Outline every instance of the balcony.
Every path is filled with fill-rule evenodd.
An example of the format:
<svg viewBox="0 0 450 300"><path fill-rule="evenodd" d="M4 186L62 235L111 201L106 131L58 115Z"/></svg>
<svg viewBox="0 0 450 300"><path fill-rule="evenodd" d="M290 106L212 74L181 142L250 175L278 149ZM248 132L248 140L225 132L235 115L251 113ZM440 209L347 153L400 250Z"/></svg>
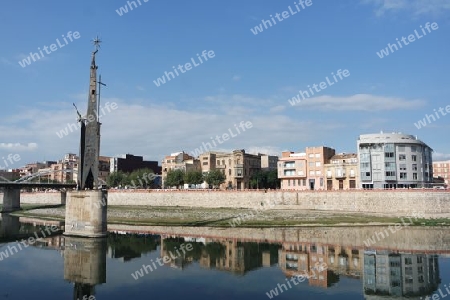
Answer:
<svg viewBox="0 0 450 300"><path fill-rule="evenodd" d="M344 169L336 169L335 174L335 178L344 178L346 177L346 173Z"/></svg>
<svg viewBox="0 0 450 300"><path fill-rule="evenodd" d="M243 173L243 168L235 168L234 171L234 177L237 178L243 178L244 176L243 177L244 171Z"/></svg>

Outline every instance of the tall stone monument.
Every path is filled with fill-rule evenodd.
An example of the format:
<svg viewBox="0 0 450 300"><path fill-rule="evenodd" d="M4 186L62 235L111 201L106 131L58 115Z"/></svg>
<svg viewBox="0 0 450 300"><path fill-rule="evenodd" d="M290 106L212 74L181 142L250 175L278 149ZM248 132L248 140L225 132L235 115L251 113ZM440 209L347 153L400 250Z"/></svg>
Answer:
<svg viewBox="0 0 450 300"><path fill-rule="evenodd" d="M79 236L84 237L104 237L107 233L107 191L100 187L98 178L99 168L100 135L99 108L99 100L97 90L97 82L100 90L100 83L97 79L97 71L98 67L95 61L96 55L100 47L100 40L97 36L93 41L95 49L92 53L90 72L90 82L89 86L87 116L83 117L78 113L81 126L80 152L78 168L78 173L77 190L68 192L66 200L65 235Z"/></svg>

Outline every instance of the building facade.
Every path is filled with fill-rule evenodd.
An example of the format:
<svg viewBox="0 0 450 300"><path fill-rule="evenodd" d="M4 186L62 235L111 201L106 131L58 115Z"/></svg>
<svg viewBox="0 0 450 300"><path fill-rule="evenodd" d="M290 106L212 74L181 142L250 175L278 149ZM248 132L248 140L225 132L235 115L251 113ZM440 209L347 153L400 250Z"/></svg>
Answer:
<svg viewBox="0 0 450 300"><path fill-rule="evenodd" d="M432 186L433 181L432 158L432 149L422 141L411 135L396 133L382 133L378 134L365 134L360 136L357 142L360 173L360 187L368 189L407 188L427 188Z"/></svg>
<svg viewBox="0 0 450 300"><path fill-rule="evenodd" d="M130 173L136 170L143 169L150 169L156 174L161 174L161 167L159 166L157 161L144 161L142 156L137 156L130 154L126 154L125 157L120 158L118 157L114 157L110 158L110 173L120 171L127 173Z"/></svg>
<svg viewBox="0 0 450 300"><path fill-rule="evenodd" d="M282 156L279 160L278 165L278 177L281 182L281 189L288 190L321 190L325 189L325 166L335 154L335 150L329 147L319 146L321 147L307 147L305 152L297 153L288 151L282 152Z"/></svg>
<svg viewBox="0 0 450 300"><path fill-rule="evenodd" d="M167 174L170 170L181 170L184 172L197 171L201 171L200 164L200 160L196 159L183 151L181 152L171 153L170 155L165 157L162 163L162 181L164 186L164 179L166 178Z"/></svg>
<svg viewBox="0 0 450 300"><path fill-rule="evenodd" d="M225 183L220 186L220 188L225 188L241 190L250 188L250 180L253 174L261 170L261 158L262 154L258 154L258 155L246 153L242 148L241 150L235 150L231 153L225 152L207 152L200 155L199 160L201 164L201 169L204 174L215 169L221 170L226 177Z"/></svg>
<svg viewBox="0 0 450 300"><path fill-rule="evenodd" d="M449 186L450 174L450 160L446 160L448 161L439 161L433 162L433 176L436 177L440 177L443 179L446 186Z"/></svg>
<svg viewBox="0 0 450 300"><path fill-rule="evenodd" d="M278 156L275 156L262 154L261 157L261 170L264 171L270 171L277 170L278 158L279 160Z"/></svg>
<svg viewBox="0 0 450 300"><path fill-rule="evenodd" d="M343 190L354 189L359 187L359 181L358 162L356 153L341 153L335 155L330 159L330 163L326 164L325 163L326 182L326 190Z"/></svg>

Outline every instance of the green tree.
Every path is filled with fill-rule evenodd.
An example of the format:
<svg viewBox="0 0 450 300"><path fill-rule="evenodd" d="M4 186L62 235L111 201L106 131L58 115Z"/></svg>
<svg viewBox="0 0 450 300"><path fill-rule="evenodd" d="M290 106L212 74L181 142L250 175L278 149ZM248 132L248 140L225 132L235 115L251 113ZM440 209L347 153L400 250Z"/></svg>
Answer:
<svg viewBox="0 0 450 300"><path fill-rule="evenodd" d="M128 175L125 173L121 171L116 171L118 172L113 172L109 174L106 181L108 186L111 187L117 187L120 185L124 186L125 185L127 184L128 178L127 180Z"/></svg>
<svg viewBox="0 0 450 300"><path fill-rule="evenodd" d="M175 169L177 170L169 170L165 179L165 186L168 187L172 187L174 186L178 187L184 184L184 178L185 172L179 169Z"/></svg>
<svg viewBox="0 0 450 300"><path fill-rule="evenodd" d="M271 189L276 189L280 187L280 180L278 179L277 170L273 170L269 171L259 171L253 174L250 179L250 186L253 188L266 189L270 188Z"/></svg>
<svg viewBox="0 0 450 300"><path fill-rule="evenodd" d="M219 187L220 185L221 184L225 182L226 178L226 177L222 172L221 170L213 170L209 172L208 172L205 177L205 181L209 184L208 185L215 187Z"/></svg>
<svg viewBox="0 0 450 300"><path fill-rule="evenodd" d="M193 170L194 171L189 171L185 173L184 180L185 183L190 184L195 184L195 185L203 183L204 180L203 175L201 171L197 171Z"/></svg>
<svg viewBox="0 0 450 300"><path fill-rule="evenodd" d="M150 188L152 185L155 179L153 170L146 168L144 169L139 169L134 171L128 175L128 180L131 186L135 188Z"/></svg>
<svg viewBox="0 0 450 300"><path fill-rule="evenodd" d="M275 189L279 189L281 185L280 183L280 179L278 178L278 174L277 170L271 170L266 173L267 181L267 188Z"/></svg>

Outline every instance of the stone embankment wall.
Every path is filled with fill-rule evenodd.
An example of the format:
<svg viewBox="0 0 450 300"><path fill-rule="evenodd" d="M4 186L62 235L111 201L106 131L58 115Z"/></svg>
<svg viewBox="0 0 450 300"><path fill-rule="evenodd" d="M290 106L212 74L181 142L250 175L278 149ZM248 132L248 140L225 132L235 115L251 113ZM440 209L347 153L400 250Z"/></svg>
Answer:
<svg viewBox="0 0 450 300"><path fill-rule="evenodd" d="M120 191L110 190L108 194L108 205L119 206L176 206L214 208L224 207L229 208L264 209L286 209L313 210L388 215L406 216L415 213L421 213L426 217L450 217L450 191L416 190L368 191L363 190L351 191L306 191L302 192L286 191L169 191ZM21 203L58 204L61 200L61 193L22 193L21 198Z"/></svg>

